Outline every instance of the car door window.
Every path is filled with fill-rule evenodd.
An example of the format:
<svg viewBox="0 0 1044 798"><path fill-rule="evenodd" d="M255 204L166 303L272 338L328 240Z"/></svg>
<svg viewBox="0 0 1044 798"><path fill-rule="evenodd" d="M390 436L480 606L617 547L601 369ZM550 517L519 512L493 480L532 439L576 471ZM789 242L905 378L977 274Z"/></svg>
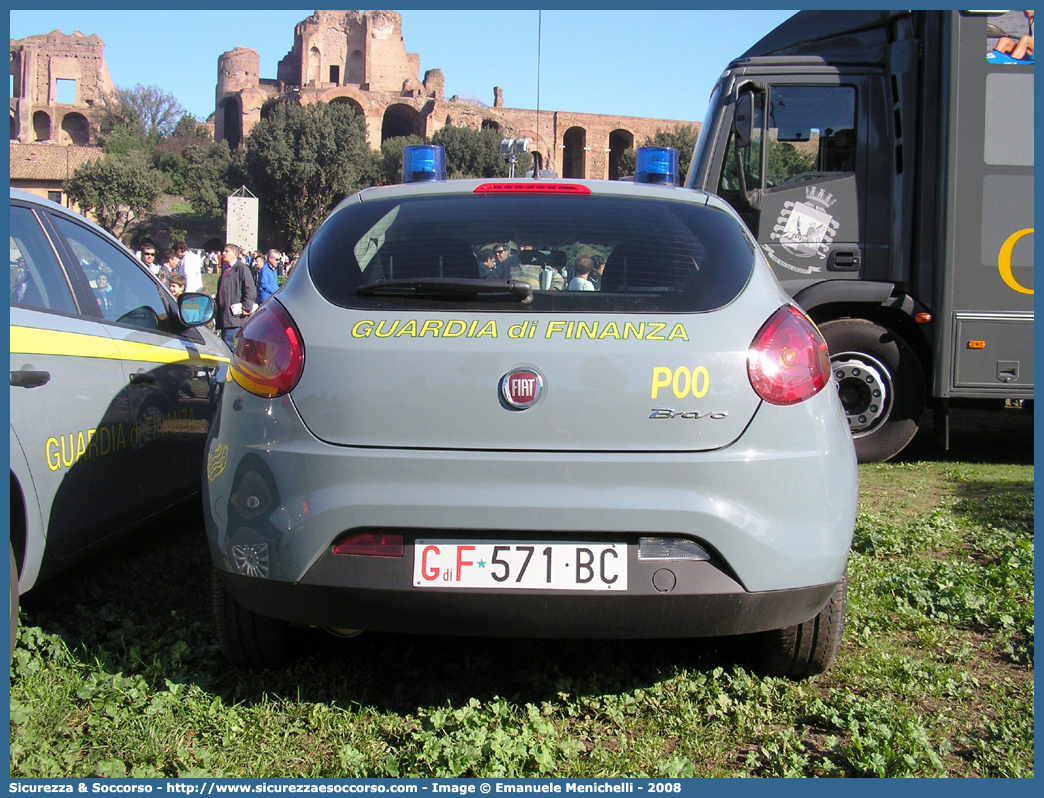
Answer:
<svg viewBox="0 0 1044 798"><path fill-rule="evenodd" d="M77 312L71 290L48 238L35 215L30 209L11 205L10 210L10 304L73 314Z"/></svg>
<svg viewBox="0 0 1044 798"><path fill-rule="evenodd" d="M174 332L169 307L163 296L163 289L136 261L110 242L89 229L63 217L53 216L53 222L66 239L75 258L91 285L103 317L108 321L161 332Z"/></svg>

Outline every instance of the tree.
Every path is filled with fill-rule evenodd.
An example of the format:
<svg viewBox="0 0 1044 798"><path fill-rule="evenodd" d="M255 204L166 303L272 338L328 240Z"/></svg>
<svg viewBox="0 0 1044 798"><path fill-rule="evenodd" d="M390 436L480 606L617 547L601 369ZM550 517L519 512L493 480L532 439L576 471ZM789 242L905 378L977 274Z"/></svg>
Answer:
<svg viewBox="0 0 1044 798"><path fill-rule="evenodd" d="M64 185L65 192L85 212L92 212L99 225L118 237L122 235L130 221L143 214L151 212L164 188L164 176L152 167L143 153L133 152L124 156L107 154L76 169Z"/></svg>
<svg viewBox="0 0 1044 798"><path fill-rule="evenodd" d="M114 92L103 96L98 122L99 130L104 139L118 129L135 129L154 141L170 135L179 121L187 113L178 100L157 86L144 86L138 84L132 88L116 88Z"/></svg>
<svg viewBox="0 0 1044 798"><path fill-rule="evenodd" d="M140 127L124 127L112 130L104 139L102 146L104 153L117 156L125 156L135 152L141 154L149 155L153 148L153 142L146 136Z"/></svg>
<svg viewBox="0 0 1044 798"><path fill-rule="evenodd" d="M256 124L245 141L244 165L247 177L246 185L258 196L263 217L279 234L285 247L296 251L308 240L331 209L344 197L355 191L378 182L380 171L378 156L370 150L366 142L364 121L348 105L317 103L304 107L281 102L273 108L268 117Z"/></svg>
<svg viewBox="0 0 1044 798"><path fill-rule="evenodd" d="M153 160L156 167L166 174L171 181L171 193L188 196L188 183L187 172L189 164L186 158L187 151L193 147L205 152L213 143L209 128L205 125L201 124L191 115L185 114L178 122L170 136L157 142L152 149ZM194 162L199 163L203 158L197 157ZM225 161L229 161L226 153Z"/></svg>
<svg viewBox="0 0 1044 798"><path fill-rule="evenodd" d="M679 154L679 181L684 182L690 165L698 135L698 128L694 125L680 125L669 131L658 130L653 137L646 137L644 142L641 146L671 147L677 149ZM635 150L627 150L621 156L619 170L620 175L633 175L635 171Z"/></svg>
<svg viewBox="0 0 1044 798"><path fill-rule="evenodd" d="M183 157L184 196L188 199L197 214L214 218L222 217L226 211L226 201L228 196L243 183L242 176L237 168L227 143L225 141L204 146L192 145L186 148Z"/></svg>
<svg viewBox="0 0 1044 798"><path fill-rule="evenodd" d="M201 123L192 115L185 113L174 127L171 137L177 139L196 140L194 139L212 140L210 130L206 125Z"/></svg>
<svg viewBox="0 0 1044 798"><path fill-rule="evenodd" d="M446 126L435 133L432 137L432 143L443 146L446 151L446 166L449 179L506 177L509 173L509 164L507 158L499 152L499 146L503 136L498 130L477 130L462 127ZM516 165L516 175L521 175L532 166L532 156L527 153L520 153Z"/></svg>
<svg viewBox="0 0 1044 798"><path fill-rule="evenodd" d="M402 153L405 147L421 145L425 143L421 137L414 135L389 138L382 143L380 154L380 171L378 185L390 185L402 183Z"/></svg>

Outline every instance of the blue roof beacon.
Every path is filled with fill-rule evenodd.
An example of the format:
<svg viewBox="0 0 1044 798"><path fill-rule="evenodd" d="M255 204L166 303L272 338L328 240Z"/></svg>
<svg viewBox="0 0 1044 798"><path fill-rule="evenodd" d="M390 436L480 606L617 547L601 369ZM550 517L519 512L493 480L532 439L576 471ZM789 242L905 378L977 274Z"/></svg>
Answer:
<svg viewBox="0 0 1044 798"><path fill-rule="evenodd" d="M664 147L642 147L637 150L634 183L647 183L668 186L679 186L679 158L677 149Z"/></svg>
<svg viewBox="0 0 1044 798"><path fill-rule="evenodd" d="M447 177L445 165L445 150L442 146L430 145L407 146L403 150L403 183L445 181Z"/></svg>

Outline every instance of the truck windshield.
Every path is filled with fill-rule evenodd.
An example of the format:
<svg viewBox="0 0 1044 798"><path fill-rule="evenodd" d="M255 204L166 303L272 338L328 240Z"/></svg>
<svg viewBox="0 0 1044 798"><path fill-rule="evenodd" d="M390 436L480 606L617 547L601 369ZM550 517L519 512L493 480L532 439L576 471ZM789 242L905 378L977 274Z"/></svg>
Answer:
<svg viewBox="0 0 1044 798"><path fill-rule="evenodd" d="M720 81L714 86L710 96L706 113L699 131L698 137L686 182L687 187L693 187L696 181L696 174L703 160L704 151L712 134L713 123L721 91L722 85Z"/></svg>

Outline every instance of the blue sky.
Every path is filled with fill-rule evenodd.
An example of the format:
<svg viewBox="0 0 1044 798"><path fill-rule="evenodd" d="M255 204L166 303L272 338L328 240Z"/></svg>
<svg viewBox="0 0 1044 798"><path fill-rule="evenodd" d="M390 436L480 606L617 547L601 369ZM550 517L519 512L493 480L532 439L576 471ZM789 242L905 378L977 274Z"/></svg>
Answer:
<svg viewBox="0 0 1044 798"><path fill-rule="evenodd" d="M539 105L541 109L701 121L710 91L726 64L794 12L774 10L740 11L705 11L543 10L540 27ZM57 10L10 11L11 39L53 31L95 33L106 43L105 58L117 86L156 85L175 96L193 114L203 119L214 111L217 57L239 45L259 51L262 78L275 78L277 62L292 48L294 24L310 16L314 9L239 11L96 11L73 9ZM492 105L494 85L503 88L506 107L537 108L538 11L449 11L401 9L406 51L420 54L420 72L437 67L444 72L447 98L455 94Z"/></svg>

